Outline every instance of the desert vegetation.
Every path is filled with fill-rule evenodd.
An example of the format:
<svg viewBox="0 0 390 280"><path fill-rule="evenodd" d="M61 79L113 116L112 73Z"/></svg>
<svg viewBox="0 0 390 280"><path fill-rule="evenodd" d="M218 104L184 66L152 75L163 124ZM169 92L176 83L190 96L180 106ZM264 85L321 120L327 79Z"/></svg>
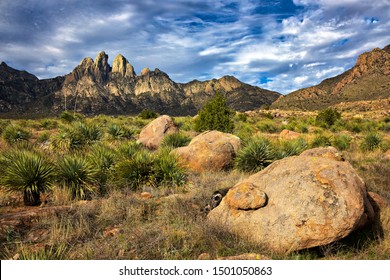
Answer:
<svg viewBox="0 0 390 280"><path fill-rule="evenodd" d="M390 160L385 152L390 149L389 116L378 119L345 116L334 110L327 110L311 114L298 114L291 112L285 116L280 116L274 111L257 111L235 114L220 107L224 98L217 95L212 108L200 112L198 118L186 116L173 118L180 131L166 136L157 150L149 150L136 141L139 133L156 115L149 111L138 116L112 116L100 115L91 117L65 112L56 118L34 119L4 119L0 121L1 138L0 143L0 218L2 225L0 232L0 250L2 259L16 258L21 259L197 259L202 253L214 258L250 253L262 254L275 259L390 259L390 206L381 209L380 216L374 224L339 241L326 246L283 254L276 254L221 230L207 226L204 215L201 211L215 190L231 187L241 180L282 158L298 155L306 149L324 146L333 146L343 153L343 157L350 162L366 183L368 189L390 201ZM187 145L192 138L204 130L220 128L242 138L242 147L229 170L197 174L184 169L171 151L175 148ZM30 217L15 225L7 224L9 218L38 208L41 215ZM211 111L224 114L222 127L214 127L213 118L209 116ZM280 135L283 130L295 132L294 140Z"/></svg>

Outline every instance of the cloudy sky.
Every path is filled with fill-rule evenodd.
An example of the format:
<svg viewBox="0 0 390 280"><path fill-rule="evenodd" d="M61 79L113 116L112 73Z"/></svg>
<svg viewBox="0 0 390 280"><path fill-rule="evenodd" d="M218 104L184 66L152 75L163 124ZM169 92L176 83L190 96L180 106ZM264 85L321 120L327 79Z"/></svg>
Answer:
<svg viewBox="0 0 390 280"><path fill-rule="evenodd" d="M69 73L86 56L94 58L101 50L105 50L111 63L118 53L123 54L135 68L137 74L145 67L158 68L167 73L175 82L187 82L195 79L204 80L232 74L244 82L286 94L297 89L317 84L324 79L339 74L353 66L359 54L377 47L382 48L390 43L390 0L261 0L257 1L207 0L198 1L182 0L141 0L0 0L0 61L5 61L9 66L32 73L41 78L49 78Z"/></svg>

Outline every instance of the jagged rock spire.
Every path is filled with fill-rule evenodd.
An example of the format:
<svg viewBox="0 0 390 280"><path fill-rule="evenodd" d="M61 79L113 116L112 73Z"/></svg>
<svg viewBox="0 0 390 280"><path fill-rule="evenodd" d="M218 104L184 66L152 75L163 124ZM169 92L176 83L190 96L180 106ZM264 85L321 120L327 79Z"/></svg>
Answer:
<svg viewBox="0 0 390 280"><path fill-rule="evenodd" d="M114 60L113 63L112 69L112 73L119 73L121 76L131 78L136 76L136 74L133 67L128 61L125 57L120 54L118 54Z"/></svg>

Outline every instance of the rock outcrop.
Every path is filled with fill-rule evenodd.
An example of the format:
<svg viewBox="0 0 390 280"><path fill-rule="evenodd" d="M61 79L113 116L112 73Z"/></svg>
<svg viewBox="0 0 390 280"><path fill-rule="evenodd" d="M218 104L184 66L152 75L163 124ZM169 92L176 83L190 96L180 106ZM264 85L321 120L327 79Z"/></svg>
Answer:
<svg viewBox="0 0 390 280"><path fill-rule="evenodd" d="M260 244L275 252L286 252L328 244L347 236L353 231L365 225L368 221L373 219L374 211L368 199L364 183L350 164L346 161L342 161L336 149L330 147L310 150L298 156L286 158L275 162L263 170L231 188L219 205L208 214L207 219L213 226L217 226L236 234L250 242Z"/></svg>
<svg viewBox="0 0 390 280"><path fill-rule="evenodd" d="M230 134L217 131L207 131L193 138L188 146L177 148L172 151L177 157L181 165L190 170L198 173L206 171L219 171L227 169L231 167L234 159L241 145L241 141L237 136Z"/></svg>
<svg viewBox="0 0 390 280"><path fill-rule="evenodd" d="M286 129L285 129L280 132L279 137L282 139L291 140L296 139L302 136L301 135L301 134L297 132L288 130Z"/></svg>
<svg viewBox="0 0 390 280"><path fill-rule="evenodd" d="M65 76L47 80L41 80L26 72L14 70L3 63L0 68L0 114L9 111L33 115L33 110L42 114L57 114L64 110L70 110L86 114L97 114L101 113L112 114L131 114L138 113L147 108L162 114L179 115L195 115L205 102L218 91L226 96L228 103L231 108L239 111L256 109L263 105L270 105L281 94L245 84L232 77L226 77L203 82L194 81L186 84L175 83L167 74L157 68L152 71L148 68L143 69L137 77L133 67L123 55L117 55L113 62L112 69L108 62L108 55L103 51L96 56L95 60L89 57L83 59L79 65L75 67L72 72Z"/></svg>
<svg viewBox="0 0 390 280"><path fill-rule="evenodd" d="M151 149L157 149L163 140L166 135L177 132L178 128L173 121L171 117L167 115L164 115L157 118L144 127L140 133L139 139L138 141L143 144L146 148Z"/></svg>

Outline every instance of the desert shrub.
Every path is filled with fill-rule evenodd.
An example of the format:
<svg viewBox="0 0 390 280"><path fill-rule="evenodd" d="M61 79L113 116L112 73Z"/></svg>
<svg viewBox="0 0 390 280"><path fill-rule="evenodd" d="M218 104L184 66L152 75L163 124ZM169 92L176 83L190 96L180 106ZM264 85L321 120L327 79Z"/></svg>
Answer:
<svg viewBox="0 0 390 280"><path fill-rule="evenodd" d="M281 142L278 147L276 153L276 157L279 159L291 156L299 155L302 152L308 148L308 144L303 138L299 138L294 140L289 140Z"/></svg>
<svg viewBox="0 0 390 280"><path fill-rule="evenodd" d="M262 138L254 138L249 140L245 145L238 153L235 160L235 166L238 170L246 172L256 172L263 169L275 160L275 153L274 148L269 140Z"/></svg>
<svg viewBox="0 0 390 280"><path fill-rule="evenodd" d="M51 189L54 172L53 164L40 154L31 151L21 150L11 150L3 155L1 159L2 174L0 180L3 187L6 191L13 192L23 192L24 204L33 206L40 204L40 194L50 189Z"/></svg>
<svg viewBox="0 0 390 280"><path fill-rule="evenodd" d="M189 144L190 140L191 139L187 136L181 133L172 133L174 134L169 134L165 136L161 144L162 147L169 147L174 148L186 146Z"/></svg>
<svg viewBox="0 0 390 280"><path fill-rule="evenodd" d="M0 133L2 133L4 129L5 128L12 123L11 122L10 120L0 119Z"/></svg>
<svg viewBox="0 0 390 280"><path fill-rule="evenodd" d="M382 142L382 138L379 134L371 132L367 134L366 134L360 143L360 149L364 151L372 151L380 147L380 146Z"/></svg>
<svg viewBox="0 0 390 280"><path fill-rule="evenodd" d="M380 122L378 126L378 129L385 132L390 132L390 122Z"/></svg>
<svg viewBox="0 0 390 280"><path fill-rule="evenodd" d="M332 136L323 134L319 134L315 136L311 142L310 145L312 148L318 147L322 147L331 146L332 144Z"/></svg>
<svg viewBox="0 0 390 280"><path fill-rule="evenodd" d="M134 153L132 157L124 159L117 163L114 169L114 180L122 186L129 187L134 190L141 188L144 185L151 185L151 179L153 163L153 158L152 154L148 151L144 149L140 149Z"/></svg>
<svg viewBox="0 0 390 280"><path fill-rule="evenodd" d="M50 138L50 134L46 131L41 134L39 136L36 141L39 143L42 143L48 141Z"/></svg>
<svg viewBox="0 0 390 280"><path fill-rule="evenodd" d="M118 157L117 153L111 148L106 146L100 145L94 145L91 149L90 153L88 155L88 159L92 164L96 170L96 174L95 177L99 186L99 194L106 194L106 184L112 171L114 166L117 161Z"/></svg>
<svg viewBox="0 0 390 280"><path fill-rule="evenodd" d="M134 132L127 128L126 127L115 124L111 124L108 128L107 131L111 138L114 139L129 139L132 137L133 133Z"/></svg>
<svg viewBox="0 0 390 280"><path fill-rule="evenodd" d="M349 148L351 143L352 139L349 135L343 134L339 134L334 137L332 142L333 146L337 148L339 150L345 150Z"/></svg>
<svg viewBox="0 0 390 280"><path fill-rule="evenodd" d="M85 122L78 122L75 126L71 131L72 134L77 134L78 138L82 139L83 142L87 144L91 144L94 142L99 141L102 137L102 132L97 125L84 123Z"/></svg>
<svg viewBox="0 0 390 280"><path fill-rule="evenodd" d="M28 141L31 137L31 132L17 125L13 125L11 124L6 127L5 128L2 133L3 138L7 143L12 144L21 141Z"/></svg>
<svg viewBox="0 0 390 280"><path fill-rule="evenodd" d="M83 119L84 116L82 114L78 113L76 113L68 111L64 111L60 114L59 118L63 121L67 123L70 123L74 121Z"/></svg>
<svg viewBox="0 0 390 280"><path fill-rule="evenodd" d="M152 110L145 108L147 109L143 109L142 111L138 116L139 118L144 119L150 119L157 118L158 114Z"/></svg>
<svg viewBox="0 0 390 280"><path fill-rule="evenodd" d="M131 158L138 152L143 149L144 149L142 145L142 144L132 141L128 141L130 142L126 142L120 145L118 149L118 156L122 158L123 159L127 159Z"/></svg>
<svg viewBox="0 0 390 280"><path fill-rule="evenodd" d="M85 158L81 156L73 155L68 155L58 160L57 168L57 178L60 184L62 184L68 190L70 194L73 199L85 199L90 197L95 191L94 185L96 184L96 177L98 170Z"/></svg>
<svg viewBox="0 0 390 280"><path fill-rule="evenodd" d="M248 116L244 113L238 113L236 116L236 120L239 121L243 122L247 122L248 118Z"/></svg>
<svg viewBox="0 0 390 280"><path fill-rule="evenodd" d="M316 121L317 125L324 127L330 127L335 124L336 121L341 118L341 113L339 112L335 109L331 108L327 108L326 110L320 111L316 117Z"/></svg>
<svg viewBox="0 0 390 280"><path fill-rule="evenodd" d="M199 112L197 117L194 123L194 129L197 131L216 130L224 132L231 132L234 128L234 124L233 119L234 113L228 107L226 103L226 98L217 92L216 95L207 102L202 108Z"/></svg>
<svg viewBox="0 0 390 280"><path fill-rule="evenodd" d="M155 182L156 184L160 184L172 186L179 186L185 183L186 177L184 169L180 167L175 156L170 153L170 149L161 149L155 157L153 164L153 169L151 175L152 176L151 180Z"/></svg>
<svg viewBox="0 0 390 280"><path fill-rule="evenodd" d="M261 132L274 133L278 131L278 129L276 125L271 121L261 121L257 126L257 127Z"/></svg>
<svg viewBox="0 0 390 280"><path fill-rule="evenodd" d="M262 112L260 115L260 116L271 120L275 118L274 117L270 112Z"/></svg>
<svg viewBox="0 0 390 280"><path fill-rule="evenodd" d="M40 122L40 127L46 129L54 129L58 127L58 121L54 119L42 119Z"/></svg>

